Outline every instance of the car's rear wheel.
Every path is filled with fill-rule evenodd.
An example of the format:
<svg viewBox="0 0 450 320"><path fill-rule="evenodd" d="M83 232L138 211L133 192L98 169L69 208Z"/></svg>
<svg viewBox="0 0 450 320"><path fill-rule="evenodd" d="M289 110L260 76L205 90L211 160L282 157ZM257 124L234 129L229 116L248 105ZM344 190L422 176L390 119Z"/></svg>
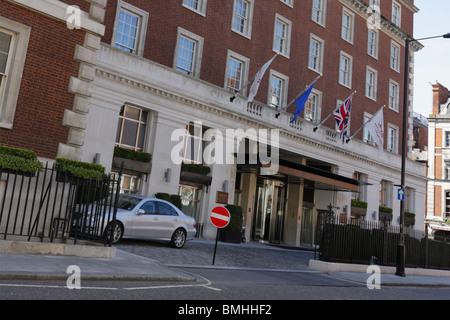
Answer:
<svg viewBox="0 0 450 320"><path fill-rule="evenodd" d="M115 244L120 241L123 235L123 229L124 231L123 225L119 222L114 223L110 222L107 227L106 230L106 238L109 243L110 240L112 244ZM112 239L111 236L111 232L112 234Z"/></svg>
<svg viewBox="0 0 450 320"><path fill-rule="evenodd" d="M175 248L182 248L184 245L186 241L186 233L184 229L180 228L176 229L172 236L171 240L170 245Z"/></svg>

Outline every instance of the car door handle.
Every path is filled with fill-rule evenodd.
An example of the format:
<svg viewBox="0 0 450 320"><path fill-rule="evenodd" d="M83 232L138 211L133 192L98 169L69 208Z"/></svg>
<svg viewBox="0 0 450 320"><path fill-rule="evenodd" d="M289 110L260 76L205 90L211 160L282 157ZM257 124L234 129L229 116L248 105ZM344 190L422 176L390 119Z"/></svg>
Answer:
<svg viewBox="0 0 450 320"><path fill-rule="evenodd" d="M158 218L157 217L153 217L153 221L158 221Z"/></svg>

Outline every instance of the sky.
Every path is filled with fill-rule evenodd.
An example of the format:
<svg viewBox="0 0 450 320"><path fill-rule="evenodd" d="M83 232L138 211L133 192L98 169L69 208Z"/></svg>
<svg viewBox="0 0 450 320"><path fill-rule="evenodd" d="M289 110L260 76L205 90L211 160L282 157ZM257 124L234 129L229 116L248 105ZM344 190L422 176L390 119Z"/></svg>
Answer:
<svg viewBox="0 0 450 320"><path fill-rule="evenodd" d="M420 41L425 47L415 54L414 67L414 111L428 117L432 112L432 89L431 84L438 82L446 87L450 89L450 39L439 38ZM450 0L415 0L414 3L420 10L414 17L414 38L417 39L450 33Z"/></svg>

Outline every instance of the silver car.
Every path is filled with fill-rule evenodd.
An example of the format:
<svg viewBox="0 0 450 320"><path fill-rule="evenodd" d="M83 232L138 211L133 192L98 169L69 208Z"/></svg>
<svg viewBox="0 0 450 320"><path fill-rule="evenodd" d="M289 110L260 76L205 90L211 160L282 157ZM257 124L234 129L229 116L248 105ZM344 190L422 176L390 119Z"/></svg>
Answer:
<svg viewBox="0 0 450 320"><path fill-rule="evenodd" d="M164 200L154 198L150 198L134 195L120 194L119 199L115 225L113 230L112 243L116 243L123 238L146 239L168 241L174 248L182 248L187 240L193 239L196 233L196 226L195 219L186 215L171 203Z"/></svg>

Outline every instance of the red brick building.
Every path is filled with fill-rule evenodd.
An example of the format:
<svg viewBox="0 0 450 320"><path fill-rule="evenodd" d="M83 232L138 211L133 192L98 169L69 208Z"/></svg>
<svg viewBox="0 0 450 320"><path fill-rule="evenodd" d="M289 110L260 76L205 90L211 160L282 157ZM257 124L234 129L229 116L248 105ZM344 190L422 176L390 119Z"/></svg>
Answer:
<svg viewBox="0 0 450 320"><path fill-rule="evenodd" d="M85 1L81 0L73 1L0 1L0 27L2 62L0 73L1 78L0 97L0 145L4 145L33 150L40 157L52 159L57 156L77 159L81 158L80 142L87 112L87 99L89 95L90 83L93 79L93 67L96 62L96 51L104 31L103 20L105 1L99 0ZM68 27L67 21L72 17L72 22L80 22L79 26Z"/></svg>

